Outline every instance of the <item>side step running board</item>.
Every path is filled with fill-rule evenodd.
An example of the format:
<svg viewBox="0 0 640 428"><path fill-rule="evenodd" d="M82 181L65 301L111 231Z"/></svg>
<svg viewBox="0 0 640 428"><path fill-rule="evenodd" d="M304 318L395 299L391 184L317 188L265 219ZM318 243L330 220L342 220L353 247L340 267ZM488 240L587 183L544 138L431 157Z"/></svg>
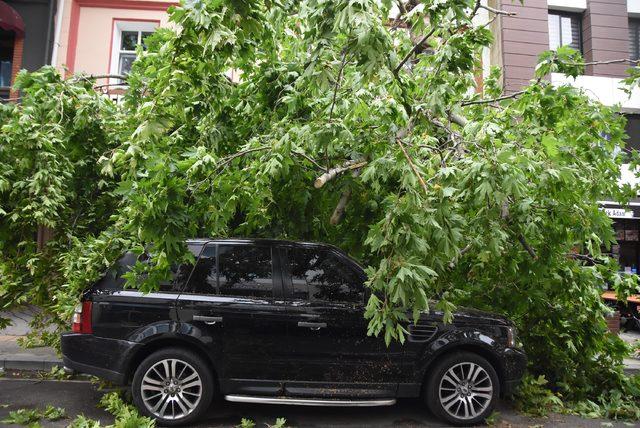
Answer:
<svg viewBox="0 0 640 428"><path fill-rule="evenodd" d="M348 407L363 407L386 406L392 405L396 403L396 399L382 399L360 400L317 399L292 398L282 397L268 397L258 396L236 395L225 395L225 400L232 402L270 404L296 405L307 406L325 406Z"/></svg>

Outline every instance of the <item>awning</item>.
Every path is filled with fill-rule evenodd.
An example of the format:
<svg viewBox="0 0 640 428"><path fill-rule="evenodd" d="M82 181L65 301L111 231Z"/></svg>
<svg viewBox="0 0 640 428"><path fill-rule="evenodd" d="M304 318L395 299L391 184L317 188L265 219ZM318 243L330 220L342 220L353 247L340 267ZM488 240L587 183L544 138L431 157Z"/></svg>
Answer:
<svg viewBox="0 0 640 428"><path fill-rule="evenodd" d="M24 23L22 17L10 6L6 3L4 1L0 0L0 28L7 31L14 31L17 35L22 36L24 35Z"/></svg>

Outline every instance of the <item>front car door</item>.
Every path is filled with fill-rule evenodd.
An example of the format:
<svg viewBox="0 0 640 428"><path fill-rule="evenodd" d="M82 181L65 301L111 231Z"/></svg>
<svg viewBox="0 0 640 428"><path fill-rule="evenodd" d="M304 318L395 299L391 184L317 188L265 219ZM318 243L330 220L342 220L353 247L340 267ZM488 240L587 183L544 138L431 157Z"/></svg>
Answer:
<svg viewBox="0 0 640 428"><path fill-rule="evenodd" d="M402 360L402 347L394 343L387 347L382 338L367 336L367 322L364 318L365 294L364 282L366 278L361 268L345 255L335 249L321 246L290 245L280 247L279 252L282 261L287 307L290 320L287 326L291 356L291 372L284 391L289 396L344 397L395 397L400 376Z"/></svg>
<svg viewBox="0 0 640 428"><path fill-rule="evenodd" d="M272 245L260 245L249 242L231 242L222 241L207 243L198 261L185 290L178 298L179 316L186 334L193 336L207 347L207 351L211 356L220 379L222 394L281 395L287 368L283 354L287 348L286 337L286 316L284 302L282 298L282 284L277 261L272 258Z"/></svg>

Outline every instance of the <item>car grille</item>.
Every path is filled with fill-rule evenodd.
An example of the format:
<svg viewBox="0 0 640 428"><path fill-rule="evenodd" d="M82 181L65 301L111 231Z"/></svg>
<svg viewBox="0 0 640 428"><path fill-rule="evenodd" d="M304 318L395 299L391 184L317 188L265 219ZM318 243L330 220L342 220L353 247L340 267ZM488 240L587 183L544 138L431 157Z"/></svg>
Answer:
<svg viewBox="0 0 640 428"><path fill-rule="evenodd" d="M408 326L408 333L409 331L408 340L411 342L427 342L431 340L435 335L438 329L437 325L434 323L425 323L419 321L418 324L410 323Z"/></svg>

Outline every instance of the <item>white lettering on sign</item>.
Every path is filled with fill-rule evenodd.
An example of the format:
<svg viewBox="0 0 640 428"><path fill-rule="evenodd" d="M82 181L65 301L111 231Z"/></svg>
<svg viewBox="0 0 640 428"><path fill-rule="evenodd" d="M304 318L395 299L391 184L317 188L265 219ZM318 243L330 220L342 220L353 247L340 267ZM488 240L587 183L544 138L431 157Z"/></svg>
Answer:
<svg viewBox="0 0 640 428"><path fill-rule="evenodd" d="M622 208L604 208L604 210L608 217L617 218L632 218L633 216L633 211L629 210L626 210Z"/></svg>

